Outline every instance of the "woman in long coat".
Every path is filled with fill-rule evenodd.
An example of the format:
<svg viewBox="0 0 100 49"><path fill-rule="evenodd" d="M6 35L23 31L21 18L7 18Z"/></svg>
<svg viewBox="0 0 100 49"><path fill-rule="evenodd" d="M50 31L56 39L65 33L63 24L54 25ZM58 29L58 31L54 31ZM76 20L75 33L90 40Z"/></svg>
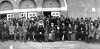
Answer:
<svg viewBox="0 0 100 49"><path fill-rule="evenodd" d="M97 29L96 30L96 39L99 40L100 40L100 22L99 25Z"/></svg>
<svg viewBox="0 0 100 49"><path fill-rule="evenodd" d="M90 31L89 29L89 36L88 36L90 40L96 39L95 38L96 28L93 24L92 21L89 27Z"/></svg>
<svg viewBox="0 0 100 49"><path fill-rule="evenodd" d="M14 36L18 36L19 40L22 40L22 36L23 30L21 26L20 26L18 22L16 23L16 27L15 31L16 35Z"/></svg>
<svg viewBox="0 0 100 49"><path fill-rule="evenodd" d="M12 22L9 27L9 29L10 39L14 39L14 35L15 27Z"/></svg>
<svg viewBox="0 0 100 49"><path fill-rule="evenodd" d="M5 23L2 29L3 29L2 36L4 37L1 39L5 40L8 40L9 34L9 30L7 25L5 24L7 23Z"/></svg>

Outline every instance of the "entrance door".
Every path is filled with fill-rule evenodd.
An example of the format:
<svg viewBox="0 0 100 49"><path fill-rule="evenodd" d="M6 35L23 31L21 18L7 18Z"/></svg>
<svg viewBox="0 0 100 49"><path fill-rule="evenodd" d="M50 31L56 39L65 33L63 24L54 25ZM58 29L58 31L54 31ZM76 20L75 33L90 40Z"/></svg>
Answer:
<svg viewBox="0 0 100 49"><path fill-rule="evenodd" d="M7 15L8 14L0 14L0 19L6 19Z"/></svg>
<svg viewBox="0 0 100 49"><path fill-rule="evenodd" d="M51 17L51 11L45 11L43 12L44 16L49 17Z"/></svg>

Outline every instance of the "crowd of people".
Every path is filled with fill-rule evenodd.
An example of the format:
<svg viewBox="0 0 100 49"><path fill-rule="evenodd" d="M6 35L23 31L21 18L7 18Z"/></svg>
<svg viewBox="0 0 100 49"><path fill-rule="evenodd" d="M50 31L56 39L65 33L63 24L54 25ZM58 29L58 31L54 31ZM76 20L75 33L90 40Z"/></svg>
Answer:
<svg viewBox="0 0 100 49"><path fill-rule="evenodd" d="M57 41L72 40L99 40L100 38L100 32L99 34L100 30L100 22L99 17L97 20L93 20L90 18L82 18L84 17L75 19L74 18L66 17L62 15L60 17L56 17L48 15L49 16L44 16L32 17L29 19L24 18L26 17L18 18L13 18L9 20L10 21L4 19L0 19L0 40L15 40L28 41L32 40L30 41L45 41L43 42L47 41L45 42L52 41Z"/></svg>

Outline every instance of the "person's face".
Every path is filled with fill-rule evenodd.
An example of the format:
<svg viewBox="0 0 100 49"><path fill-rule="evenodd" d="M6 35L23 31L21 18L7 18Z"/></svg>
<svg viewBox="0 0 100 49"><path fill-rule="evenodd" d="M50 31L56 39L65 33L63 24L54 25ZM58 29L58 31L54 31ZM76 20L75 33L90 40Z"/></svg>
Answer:
<svg viewBox="0 0 100 49"><path fill-rule="evenodd" d="M69 24L69 27L71 27L71 24Z"/></svg>
<svg viewBox="0 0 100 49"><path fill-rule="evenodd" d="M6 27L6 24L4 24L4 27Z"/></svg>
<svg viewBox="0 0 100 49"><path fill-rule="evenodd" d="M60 28L58 25L57 27L58 31Z"/></svg>
<svg viewBox="0 0 100 49"><path fill-rule="evenodd" d="M51 24L52 28L54 25L52 22Z"/></svg>
<svg viewBox="0 0 100 49"><path fill-rule="evenodd" d="M66 24L62 23L63 26L66 26L64 25Z"/></svg>

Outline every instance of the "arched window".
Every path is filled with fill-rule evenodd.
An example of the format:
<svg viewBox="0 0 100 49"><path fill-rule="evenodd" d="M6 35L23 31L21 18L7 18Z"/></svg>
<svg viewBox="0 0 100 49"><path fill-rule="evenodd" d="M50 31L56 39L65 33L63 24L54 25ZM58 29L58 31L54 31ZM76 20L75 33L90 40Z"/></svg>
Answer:
<svg viewBox="0 0 100 49"><path fill-rule="evenodd" d="M0 11L5 10L12 10L13 8L13 6L11 2L9 1L2 1L0 4Z"/></svg>
<svg viewBox="0 0 100 49"><path fill-rule="evenodd" d="M34 1L32 0L22 0L19 5L19 8L23 9L32 8L36 8L36 5Z"/></svg>
<svg viewBox="0 0 100 49"><path fill-rule="evenodd" d="M44 0L43 8L59 8L60 6L60 4L59 0Z"/></svg>

